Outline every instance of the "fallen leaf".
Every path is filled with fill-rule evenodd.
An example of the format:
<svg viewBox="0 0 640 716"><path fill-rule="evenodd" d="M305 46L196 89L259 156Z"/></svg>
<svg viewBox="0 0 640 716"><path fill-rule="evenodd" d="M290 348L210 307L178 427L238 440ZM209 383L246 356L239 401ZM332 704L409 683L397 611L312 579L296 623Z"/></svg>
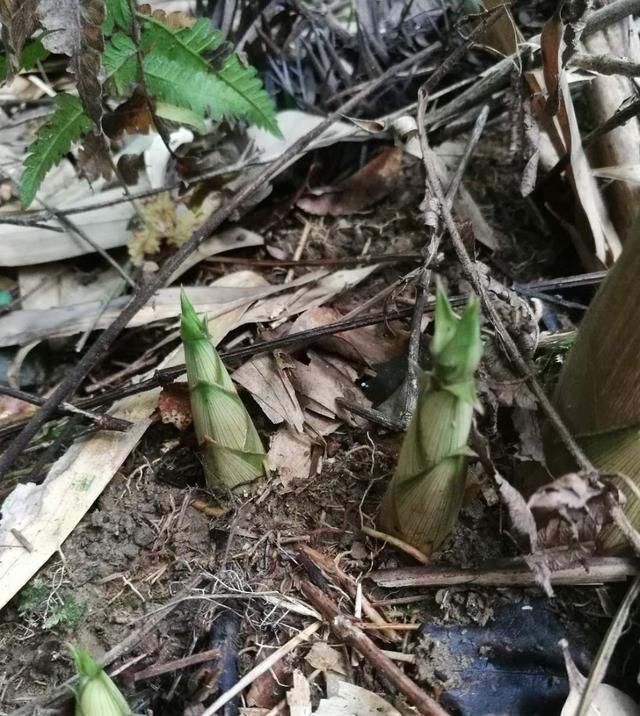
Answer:
<svg viewBox="0 0 640 716"><path fill-rule="evenodd" d="M112 165L112 161L109 149L103 135L87 134L81 141L81 146L78 152L78 164L82 175L86 177L89 181L94 181L100 178L110 179L113 172Z"/></svg>
<svg viewBox="0 0 640 716"><path fill-rule="evenodd" d="M101 26L105 18L105 0L40 0L37 12L41 24L46 31L41 37L41 41L45 48L55 54L63 54L71 57L70 68L76 77L77 88L86 112L96 125L100 126L102 115L102 90L100 78L102 74L102 53L104 49L104 41Z"/></svg>
<svg viewBox="0 0 640 716"><path fill-rule="evenodd" d="M103 125L105 132L110 139L120 139L124 133L133 134L148 134L153 127L153 118L150 111L150 99L137 87L132 96L111 112L104 116Z"/></svg>
<svg viewBox="0 0 640 716"><path fill-rule="evenodd" d="M401 716L400 712L380 696L364 688L342 681L339 685L339 694L330 698L321 700L313 716Z"/></svg>
<svg viewBox="0 0 640 716"><path fill-rule="evenodd" d="M288 488L296 484L308 480L313 470L313 452L314 444L311 438L305 433L296 433L287 427L283 426L271 437L267 461L271 470L276 471L283 487Z"/></svg>
<svg viewBox="0 0 640 716"><path fill-rule="evenodd" d="M403 151L399 148L393 147L384 150L372 159L353 175L335 187L326 189L319 195L307 195L298 200L297 206L308 213L316 215L341 216L360 212L370 207L384 198L393 190L397 183L401 172Z"/></svg>
<svg viewBox="0 0 640 716"><path fill-rule="evenodd" d="M344 398L366 408L372 406L349 375L349 366L345 364L341 369L325 357L313 352L309 352L309 364L298 361L293 361L293 383L305 407L311 411L331 420L339 417L351 424L362 425L362 420L353 416L347 411L339 407L336 402L337 397Z"/></svg>
<svg viewBox="0 0 640 716"><path fill-rule="evenodd" d="M163 387L158 399L158 410L162 423L174 425L179 431L184 431L192 424L193 420L188 385L185 383L175 382Z"/></svg>
<svg viewBox="0 0 640 716"><path fill-rule="evenodd" d="M0 428L12 423L29 417L36 412L37 406L12 397L4 395L0 395Z"/></svg>
<svg viewBox="0 0 640 716"><path fill-rule="evenodd" d="M512 525L515 531L521 536L527 539L530 548L532 552L537 550L538 544L537 529L534 517L529 506L522 495L507 481L496 471L494 477L498 486L499 494L509 513Z"/></svg>
<svg viewBox="0 0 640 716"><path fill-rule="evenodd" d="M327 350L335 353L349 360L371 366L379 364L402 354L406 347L408 334L400 322L395 321L385 325L371 326L334 334L318 340L317 345ZM343 316L334 307L322 306L317 306L303 313L291 324L290 333L306 330L326 325L342 320Z"/></svg>
<svg viewBox="0 0 640 716"><path fill-rule="evenodd" d="M304 417L289 375L289 365L286 358L283 354L262 354L252 358L235 371L232 376L233 380L247 390L254 398L268 419L276 425L286 422L298 432L302 432Z"/></svg>

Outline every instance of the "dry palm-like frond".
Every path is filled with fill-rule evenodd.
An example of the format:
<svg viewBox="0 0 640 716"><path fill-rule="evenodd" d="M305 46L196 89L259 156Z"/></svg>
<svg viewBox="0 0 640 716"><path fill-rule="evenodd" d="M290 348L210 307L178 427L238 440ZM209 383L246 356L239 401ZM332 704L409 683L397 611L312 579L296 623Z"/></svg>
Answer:
<svg viewBox="0 0 640 716"><path fill-rule="evenodd" d="M230 377L210 339L206 319L199 317L183 290L181 297L182 316L181 329L194 425L198 442L203 454L207 484L212 488L224 488L232 490L252 481L264 474L265 453L261 441L253 423L232 382Z"/></svg>
<svg viewBox="0 0 640 716"><path fill-rule="evenodd" d="M455 525L462 502L466 479L466 461L469 454L468 441L474 410L477 404L474 375L482 354L478 301L471 298L461 318L454 313L443 291L438 289L435 316L435 330L431 345L433 371L424 374L417 408L403 441L396 469L383 500L378 521L380 528L429 554L439 546Z"/></svg>

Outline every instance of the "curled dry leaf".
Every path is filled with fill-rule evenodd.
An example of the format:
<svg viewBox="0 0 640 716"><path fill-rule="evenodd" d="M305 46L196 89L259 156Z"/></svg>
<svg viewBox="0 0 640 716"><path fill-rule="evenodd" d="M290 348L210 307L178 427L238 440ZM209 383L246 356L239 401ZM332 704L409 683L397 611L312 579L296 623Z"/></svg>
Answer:
<svg viewBox="0 0 640 716"><path fill-rule="evenodd" d="M297 206L308 213L316 215L341 216L360 212L367 209L387 196L396 185L401 171L403 150L394 147L384 150L354 174L343 182L334 187L325 189L318 195L308 195L303 197L297 202Z"/></svg>
<svg viewBox="0 0 640 716"><path fill-rule="evenodd" d="M570 509L575 510L588 509L589 501L602 494L602 489L593 487L584 476L575 472L567 474L540 488L529 498L528 505L531 509L556 512L561 513Z"/></svg>
<svg viewBox="0 0 640 716"><path fill-rule="evenodd" d="M158 399L158 412L162 423L174 425L179 431L184 431L192 424L193 420L188 385L185 383L176 382L163 387Z"/></svg>
<svg viewBox="0 0 640 716"><path fill-rule="evenodd" d="M314 716L361 716L401 716L400 712L380 696L364 688L342 681L339 685L338 694L327 699L322 699L319 704Z"/></svg>
<svg viewBox="0 0 640 716"><path fill-rule="evenodd" d="M78 153L78 162L82 175L92 182L102 177L106 180L110 179L112 174L112 162L108 146L105 139L104 135L88 134L82 140L81 148Z"/></svg>
<svg viewBox="0 0 640 716"><path fill-rule="evenodd" d="M9 54L10 66L14 64L15 59L20 57L24 45L29 36L37 29L37 7L40 0L0 0L0 20L2 24L2 38ZM8 79L12 79L9 73Z"/></svg>
<svg viewBox="0 0 640 716"><path fill-rule="evenodd" d="M496 471L494 477L498 486L500 496L508 511L514 530L521 536L527 539L532 552L536 551L538 547L538 540L536 524L530 508L522 495L507 481Z"/></svg>

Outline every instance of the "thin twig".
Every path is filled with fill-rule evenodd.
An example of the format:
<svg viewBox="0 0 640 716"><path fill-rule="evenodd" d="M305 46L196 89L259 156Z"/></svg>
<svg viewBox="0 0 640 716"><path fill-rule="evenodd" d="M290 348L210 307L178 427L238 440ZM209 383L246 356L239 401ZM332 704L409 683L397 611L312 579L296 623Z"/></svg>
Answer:
<svg viewBox="0 0 640 716"><path fill-rule="evenodd" d="M362 102L376 87L381 86L401 70L412 66L427 54L428 48L391 67L377 78L377 83L355 95L337 110L296 141L276 160L255 177L251 179L222 207L214 211L180 248L167 259L163 265L148 282L141 285L113 323L106 329L63 381L0 457L0 477L6 474L17 457L46 422L57 406L78 388L86 376L106 355L111 344L136 314L191 253L227 219L244 202L285 167L314 140L323 134L333 123Z"/></svg>
<svg viewBox="0 0 640 716"><path fill-rule="evenodd" d="M66 402L62 402L59 407L57 412L64 415L78 415L90 420L102 429L118 431L125 431L132 425L129 421L109 415L97 415L87 411L77 406ZM46 402L46 399L18 389L13 388L4 384L0 384L0 394L8 396L34 405L41 406Z"/></svg>
<svg viewBox="0 0 640 716"><path fill-rule="evenodd" d="M627 592L623 601L620 605L614 619L610 625L593 662L590 673L581 696L580 702L575 716L586 716L589 710L596 692L604 678L615 648L620 638L629 617L630 610L640 591L640 576L637 576L632 583Z"/></svg>
<svg viewBox="0 0 640 716"><path fill-rule="evenodd" d="M344 615L333 601L317 587L307 581L302 581L301 586L302 592L311 603L323 616L328 621L333 632L361 655L395 687L404 695L410 704L414 706L422 716L448 716L446 711L431 697L413 681L392 661L376 645L364 632Z"/></svg>
<svg viewBox="0 0 640 716"><path fill-rule="evenodd" d="M631 77L635 77L640 76L640 63L624 58L605 54L595 55L580 52L576 52L571 56L570 64L581 69L592 71L606 75L619 75Z"/></svg>

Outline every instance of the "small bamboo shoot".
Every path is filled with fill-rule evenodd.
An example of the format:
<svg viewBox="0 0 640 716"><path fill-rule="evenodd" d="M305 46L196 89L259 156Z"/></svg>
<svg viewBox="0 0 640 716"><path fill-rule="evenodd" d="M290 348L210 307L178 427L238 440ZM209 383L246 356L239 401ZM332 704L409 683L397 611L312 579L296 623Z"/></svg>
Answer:
<svg viewBox="0 0 640 716"><path fill-rule="evenodd" d="M477 402L474 374L482 354L480 334L479 304L475 298L470 299L461 318L454 313L443 291L439 287L436 302L434 335L431 344L433 371L422 375L422 386L417 407L402 444L396 469L382 502L378 523L383 531L396 536L427 554L438 548L455 525L462 502L465 486L469 435Z"/></svg>
<svg viewBox="0 0 640 716"><path fill-rule="evenodd" d="M194 426L198 443L202 451L207 484L212 488L236 489L262 476L265 469L265 455L262 443L254 425L232 382L230 377L210 339L206 319L200 319L183 290L181 297L182 316L181 329Z"/></svg>

